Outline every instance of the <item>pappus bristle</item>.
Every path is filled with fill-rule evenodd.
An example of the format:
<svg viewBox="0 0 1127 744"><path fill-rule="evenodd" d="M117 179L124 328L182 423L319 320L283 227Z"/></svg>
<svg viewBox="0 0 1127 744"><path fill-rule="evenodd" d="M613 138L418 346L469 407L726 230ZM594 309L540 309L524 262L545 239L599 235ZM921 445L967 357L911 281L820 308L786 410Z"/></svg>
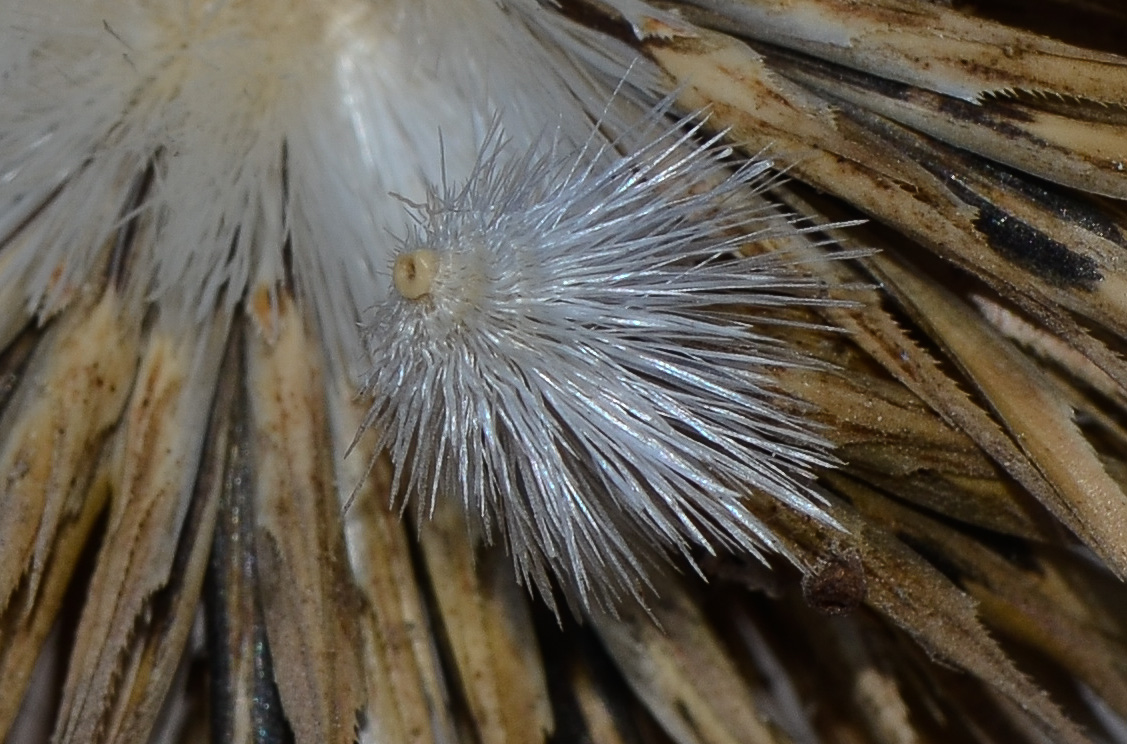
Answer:
<svg viewBox="0 0 1127 744"><path fill-rule="evenodd" d="M608 604L623 594L641 596L654 549L685 554L719 545L752 552L778 547L771 533L743 505L748 489L758 489L797 509L821 517L810 470L832 463L828 443L787 408L772 384L773 368L814 364L764 331L770 320L756 309L827 303L824 283L800 271L794 256L773 254L744 257L737 249L750 242L805 228L749 206L745 196L771 178L770 163L756 159L730 169L730 152L688 120L667 123L665 106L657 108L629 141L572 150L551 145L518 152L494 136L465 182L431 189L424 203L412 205L418 222L402 242L393 270L396 292L372 310L365 337L372 367L363 388L373 399L366 426L378 432L395 468L395 488L425 515L439 499L458 499L483 540L505 542L521 579L550 598L554 581L584 604Z"/></svg>

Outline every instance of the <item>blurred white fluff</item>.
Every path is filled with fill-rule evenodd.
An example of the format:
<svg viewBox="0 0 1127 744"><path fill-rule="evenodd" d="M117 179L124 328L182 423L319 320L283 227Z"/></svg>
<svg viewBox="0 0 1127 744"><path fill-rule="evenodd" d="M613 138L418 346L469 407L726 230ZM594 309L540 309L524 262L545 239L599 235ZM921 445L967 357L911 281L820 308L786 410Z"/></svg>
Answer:
<svg viewBox="0 0 1127 744"><path fill-rule="evenodd" d="M164 314L190 323L244 300L248 289L291 283L312 310L333 355L359 356L358 311L387 290L388 224L401 225L402 206L389 192L420 198L425 184L440 177L439 131L445 139L445 173L468 176L492 118L499 115L510 137L529 140L550 124L581 142L631 60L626 50L588 45L581 30L534 0L319 0L0 0L0 246L0 309L6 316L56 313L82 284L107 270L113 233L125 218L135 217L144 254L128 256L129 287Z"/></svg>
<svg viewBox="0 0 1127 744"><path fill-rule="evenodd" d="M822 519L808 469L830 463L827 444L801 420L783 412L771 381L772 368L813 363L758 330L769 321L755 309L827 302L824 284L801 273L796 257L777 254L736 257L739 245L803 228L749 206L748 192L762 188L770 164L755 160L729 171L718 138L699 143L700 125L665 120L666 107L658 107L628 141L573 150L553 144L523 150L494 137L467 181L435 188L414 208L418 225L403 242L396 266L398 291L373 310L366 337L372 367L364 389L375 398L366 425L380 435L392 458L396 492L414 500L423 517L439 499L459 499L482 539L504 541L523 580L551 600L554 582L584 604L610 605L622 595L642 597L654 548L690 554L694 547L777 548L770 533L740 501L751 487Z"/></svg>

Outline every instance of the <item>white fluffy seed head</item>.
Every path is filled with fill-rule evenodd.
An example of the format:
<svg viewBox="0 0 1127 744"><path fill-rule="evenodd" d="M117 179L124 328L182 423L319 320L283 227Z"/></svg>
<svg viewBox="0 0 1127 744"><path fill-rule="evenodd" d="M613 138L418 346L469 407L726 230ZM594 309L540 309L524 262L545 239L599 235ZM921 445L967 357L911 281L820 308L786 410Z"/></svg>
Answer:
<svg viewBox="0 0 1127 744"><path fill-rule="evenodd" d="M522 579L550 599L554 582L583 604L610 604L623 594L640 596L655 548L683 553L720 544L749 551L776 546L771 534L741 503L749 488L760 489L792 507L820 516L810 478L810 467L830 464L828 444L804 422L784 412L771 381L772 368L813 363L756 328L769 320L754 309L827 302L821 283L798 272L792 256L739 257L739 245L799 226L747 209L746 193L762 186L770 164L753 161L729 171L728 152L684 121L669 125L660 107L632 140L561 155L555 146L511 154L498 136L486 147L468 182L432 189L424 203L412 205L418 222L401 246L402 261L425 257L425 292L407 281L373 310L365 337L372 367L363 389L373 400L366 426L378 431L395 467L395 488L425 515L439 499L458 499L483 539L504 541Z"/></svg>
<svg viewBox="0 0 1127 744"><path fill-rule="evenodd" d="M104 274L112 241L125 219L135 222L137 235L126 261L128 292L185 326L238 306L254 288L291 284L313 316L332 355L352 363L363 356L357 326L361 310L388 289L386 225L399 223L403 206L388 193L421 199L427 182L468 175L495 114L513 137L530 141L544 128L545 111L574 142L581 142L629 63L626 46L604 41L536 0L234 0L0 0L0 243L5 249L0 268L0 311L48 317L65 306L79 286ZM640 68L630 80L646 86L648 75ZM630 109L629 96L619 97L616 110ZM435 143L440 130L446 141L441 154Z"/></svg>

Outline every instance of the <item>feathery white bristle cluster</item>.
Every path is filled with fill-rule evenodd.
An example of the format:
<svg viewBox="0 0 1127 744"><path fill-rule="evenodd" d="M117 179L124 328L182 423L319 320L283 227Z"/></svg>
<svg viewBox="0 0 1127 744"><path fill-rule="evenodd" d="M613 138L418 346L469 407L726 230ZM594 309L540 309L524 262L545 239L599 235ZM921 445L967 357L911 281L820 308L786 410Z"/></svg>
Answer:
<svg viewBox="0 0 1127 744"><path fill-rule="evenodd" d="M140 239L128 259L128 288L165 315L192 323L243 302L249 287L291 284L312 309L329 349L353 361L362 355L357 325L361 309L386 290L387 225L401 223L402 206L389 192L416 198L445 172L466 177L495 115L512 136L532 140L550 122L581 143L629 61L623 46L591 43L587 32L534 0L318 0L147 0L0 0L0 235L0 314L48 317L66 305L76 288L105 273L112 238L126 219L134 219ZM440 131L446 140L444 159L436 146Z"/></svg>
<svg viewBox="0 0 1127 744"><path fill-rule="evenodd" d="M792 507L821 517L808 470L831 461L827 445L809 425L783 412L771 378L773 368L813 364L760 330L770 321L755 309L826 303L824 284L803 274L792 255L738 255L741 244L803 228L748 206L747 193L764 186L770 164L754 160L729 171L729 152L685 120L670 124L663 105L626 141L564 153L555 145L514 153L496 136L467 182L432 189L424 203L413 205L418 224L402 244L395 268L397 292L373 309L365 334L372 369L363 387L374 399L365 425L378 432L394 464L396 492L414 500L423 516L440 499L458 499L483 539L505 541L521 578L550 599L554 581L586 605L610 603L623 594L641 595L654 548L690 553L694 546L777 547L770 533L741 503L749 488L760 489Z"/></svg>

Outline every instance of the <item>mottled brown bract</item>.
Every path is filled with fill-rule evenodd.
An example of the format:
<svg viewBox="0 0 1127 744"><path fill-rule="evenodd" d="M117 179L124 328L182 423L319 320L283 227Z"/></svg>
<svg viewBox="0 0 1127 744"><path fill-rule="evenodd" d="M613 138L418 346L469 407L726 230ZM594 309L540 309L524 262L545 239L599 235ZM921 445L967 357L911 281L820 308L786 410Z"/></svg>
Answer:
<svg viewBox="0 0 1127 744"><path fill-rule="evenodd" d="M851 613L863 604L867 590L865 571L862 563L856 551L846 549L835 553L819 561L811 570L803 576L801 584L804 597L809 605L827 615L842 615Z"/></svg>

